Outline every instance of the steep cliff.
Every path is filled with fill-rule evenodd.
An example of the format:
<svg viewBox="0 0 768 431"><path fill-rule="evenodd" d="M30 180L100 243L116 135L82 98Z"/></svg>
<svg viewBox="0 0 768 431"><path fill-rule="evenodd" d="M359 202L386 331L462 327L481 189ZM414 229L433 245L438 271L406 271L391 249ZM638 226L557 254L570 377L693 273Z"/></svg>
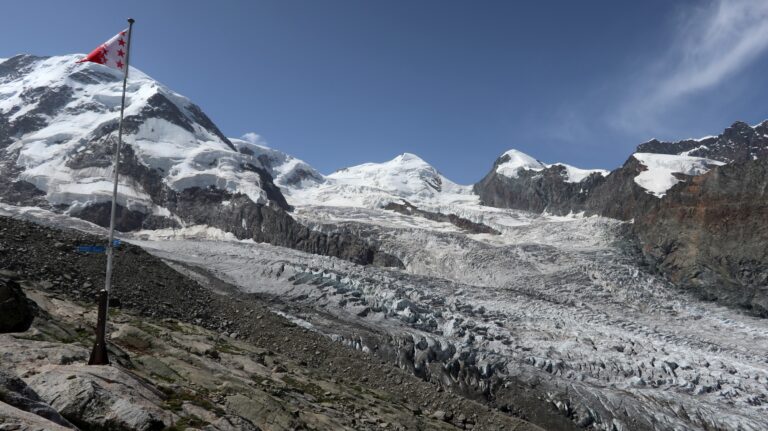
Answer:
<svg viewBox="0 0 768 431"><path fill-rule="evenodd" d="M689 289L704 298L748 308L768 318L768 159L758 159L718 167L703 175L689 178L672 188L667 195L635 220L634 230L641 242L643 252L648 259L679 286Z"/></svg>

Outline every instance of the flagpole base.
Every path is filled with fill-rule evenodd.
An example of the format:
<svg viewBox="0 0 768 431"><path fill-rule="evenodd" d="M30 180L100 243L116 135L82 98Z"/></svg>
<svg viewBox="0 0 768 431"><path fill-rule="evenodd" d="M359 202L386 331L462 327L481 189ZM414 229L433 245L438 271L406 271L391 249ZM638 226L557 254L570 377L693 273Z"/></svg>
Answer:
<svg viewBox="0 0 768 431"><path fill-rule="evenodd" d="M99 293L98 312L96 332L96 339L89 360L88 365L110 365L109 361L106 340L106 328L108 301L108 292L102 289Z"/></svg>

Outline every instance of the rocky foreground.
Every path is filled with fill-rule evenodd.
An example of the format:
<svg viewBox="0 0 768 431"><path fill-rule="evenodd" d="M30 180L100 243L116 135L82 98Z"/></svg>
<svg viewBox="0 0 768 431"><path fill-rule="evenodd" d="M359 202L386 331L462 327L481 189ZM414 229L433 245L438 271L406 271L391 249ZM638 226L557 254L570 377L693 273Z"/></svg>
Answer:
<svg viewBox="0 0 768 431"><path fill-rule="evenodd" d="M268 298L238 293L225 284L194 271L195 281L136 247L124 244L118 252L110 325L112 366L86 366L95 318L94 295L100 285L104 256L73 253L75 245L100 242L99 238L74 231L60 231L8 218L0 218L0 302L21 312L13 316L3 311L0 323L10 333L0 334L0 430L110 429L117 430L203 429L207 430L372 429L494 429L539 430L532 424L443 390L408 373L314 333L270 312Z"/></svg>

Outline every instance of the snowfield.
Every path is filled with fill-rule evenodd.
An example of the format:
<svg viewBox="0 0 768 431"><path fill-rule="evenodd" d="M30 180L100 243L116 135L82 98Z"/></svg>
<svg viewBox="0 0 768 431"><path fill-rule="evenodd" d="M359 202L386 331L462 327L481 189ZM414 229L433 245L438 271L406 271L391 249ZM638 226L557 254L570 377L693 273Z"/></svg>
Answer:
<svg viewBox="0 0 768 431"><path fill-rule="evenodd" d="M682 180L675 177L674 174L695 175L700 175L705 173L714 166L724 165L725 163L719 161L685 155L676 155L645 153L635 153L631 155L647 168L634 178L634 182L645 189L650 193L658 197L663 197L669 189Z"/></svg>

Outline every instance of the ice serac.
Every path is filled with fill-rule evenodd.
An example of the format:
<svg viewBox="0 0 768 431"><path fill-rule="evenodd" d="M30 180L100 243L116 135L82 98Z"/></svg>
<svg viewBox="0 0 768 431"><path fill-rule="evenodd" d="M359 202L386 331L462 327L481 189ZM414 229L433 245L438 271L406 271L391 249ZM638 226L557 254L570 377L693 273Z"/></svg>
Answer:
<svg viewBox="0 0 768 431"><path fill-rule="evenodd" d="M200 107L133 67L127 85L121 170L118 198L117 229L124 231L205 223L236 234L238 238L251 238L323 254L348 258L359 263L387 262L397 264L396 260L383 255L363 240L338 231L333 237L309 230L299 224L287 213L291 208L274 179L278 176L285 184L322 179L310 167L294 159L278 162L268 151L238 143L237 147L218 128ZM0 63L0 199L13 204L38 206L81 218L103 226L108 225L112 190L112 164L122 89L120 72L95 63L77 63L80 55L45 57L19 55Z"/></svg>
<svg viewBox="0 0 768 431"><path fill-rule="evenodd" d="M256 144L240 139L229 138L239 152L256 158L267 171L274 179L276 185L280 186L283 193L288 192L294 188L304 188L325 182L324 176L307 163L283 152L261 145Z"/></svg>

